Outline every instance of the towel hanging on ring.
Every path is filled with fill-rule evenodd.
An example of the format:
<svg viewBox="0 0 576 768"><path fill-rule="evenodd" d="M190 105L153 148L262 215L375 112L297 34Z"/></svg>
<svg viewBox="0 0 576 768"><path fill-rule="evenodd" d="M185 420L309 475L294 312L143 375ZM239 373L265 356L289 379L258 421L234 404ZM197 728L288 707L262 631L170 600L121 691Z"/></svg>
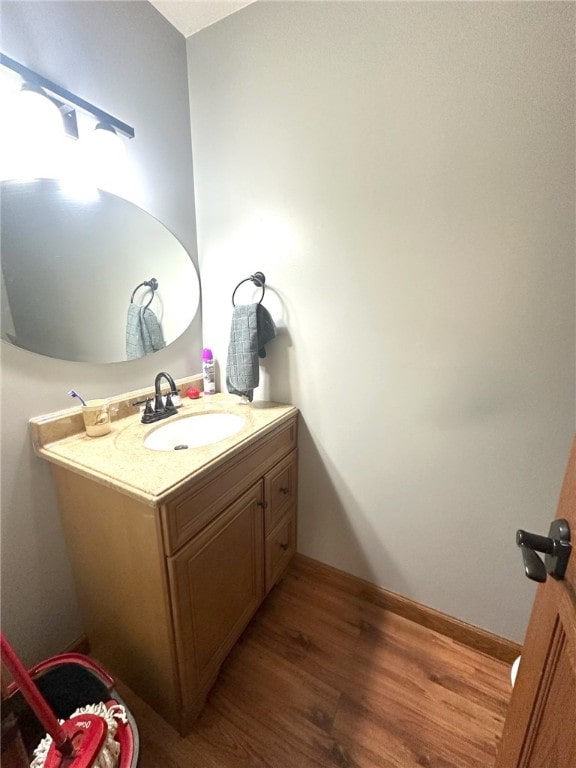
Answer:
<svg viewBox="0 0 576 768"><path fill-rule="evenodd" d="M276 336L276 328L273 320L268 311L260 304L252 304L235 307L233 313L227 362L226 383L229 393L245 396L249 401L253 401L253 391L259 384L259 358L266 357L265 345Z"/></svg>
<svg viewBox="0 0 576 768"><path fill-rule="evenodd" d="M126 334L126 354L128 360L138 358L149 355L165 347L165 343L161 326L154 312L149 308L158 286L158 281L154 278L140 283L133 291L127 313ZM145 286L151 289L152 295L146 305L140 306L134 303L134 298L138 289Z"/></svg>
<svg viewBox="0 0 576 768"><path fill-rule="evenodd" d="M161 326L154 312L147 307L141 307L131 302L128 307L126 329L126 354L128 360L138 358L149 355L165 347L165 342Z"/></svg>

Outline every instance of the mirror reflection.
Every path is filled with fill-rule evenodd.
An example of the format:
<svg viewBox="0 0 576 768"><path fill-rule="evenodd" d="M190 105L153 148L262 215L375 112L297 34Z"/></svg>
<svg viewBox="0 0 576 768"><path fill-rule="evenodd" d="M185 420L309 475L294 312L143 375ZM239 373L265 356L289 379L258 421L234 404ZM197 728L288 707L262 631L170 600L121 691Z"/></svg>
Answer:
<svg viewBox="0 0 576 768"><path fill-rule="evenodd" d="M90 197L80 197L60 181L51 178L21 181L3 181L1 185L1 338L21 348L62 360L97 363L117 362L152 353L175 340L188 328L196 313L199 301L199 282L195 267L187 251L168 229L148 213L126 200L104 191L94 190Z"/></svg>

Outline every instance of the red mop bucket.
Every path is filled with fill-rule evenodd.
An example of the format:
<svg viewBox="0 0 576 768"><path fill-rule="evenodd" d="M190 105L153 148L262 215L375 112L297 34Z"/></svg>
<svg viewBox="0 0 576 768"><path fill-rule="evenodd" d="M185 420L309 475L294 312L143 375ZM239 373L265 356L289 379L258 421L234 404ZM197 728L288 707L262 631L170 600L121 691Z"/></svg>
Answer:
<svg viewBox="0 0 576 768"><path fill-rule="evenodd" d="M115 731L113 739L120 749L113 764L119 768L137 768L139 752L138 730L134 718L114 688L114 680L105 670L84 655L72 653L55 656L38 664L28 671L23 666L1 632L2 662L13 676L13 682L8 687L8 696L2 703L3 720L8 713L16 717L26 751L30 759L35 748L39 745L47 731L54 741L44 761L45 768L57 768L64 765L68 768L88 768L99 765L98 754L108 734L107 720L120 706L123 717L114 723ZM107 717L90 714L90 710L97 710L105 713ZM75 716L76 711L86 707L89 711Z"/></svg>

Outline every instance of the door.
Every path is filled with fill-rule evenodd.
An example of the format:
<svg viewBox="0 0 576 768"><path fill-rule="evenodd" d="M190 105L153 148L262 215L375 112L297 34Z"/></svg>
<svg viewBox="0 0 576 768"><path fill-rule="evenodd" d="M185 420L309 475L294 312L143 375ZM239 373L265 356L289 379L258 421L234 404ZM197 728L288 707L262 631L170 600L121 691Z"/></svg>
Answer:
<svg viewBox="0 0 576 768"><path fill-rule="evenodd" d="M173 599L173 609L176 632L176 642L183 696L185 705L194 699L196 690L214 677L220 665L260 604L264 596L263 573L264 569L262 495L262 485L258 482L225 510L208 526L185 545L174 557L168 558L168 568Z"/></svg>
<svg viewBox="0 0 576 768"><path fill-rule="evenodd" d="M567 520L571 532L572 548L564 578L560 581L550 576L538 588L522 651L522 659L509 707L495 768L574 768L576 764L576 553L576 438L573 443L556 517Z"/></svg>

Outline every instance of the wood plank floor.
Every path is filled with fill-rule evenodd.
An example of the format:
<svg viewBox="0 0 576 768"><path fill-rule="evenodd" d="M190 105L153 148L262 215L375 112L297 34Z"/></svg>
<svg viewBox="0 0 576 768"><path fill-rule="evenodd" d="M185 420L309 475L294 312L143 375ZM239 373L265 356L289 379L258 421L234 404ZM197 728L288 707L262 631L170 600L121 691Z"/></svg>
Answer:
<svg viewBox="0 0 576 768"><path fill-rule="evenodd" d="M118 689L138 721L141 743L139 768L486 768L492 767L510 693L509 666L411 622L355 595L319 576L305 561L297 560L264 603L224 665L206 707L188 738L183 738L121 684Z"/></svg>

